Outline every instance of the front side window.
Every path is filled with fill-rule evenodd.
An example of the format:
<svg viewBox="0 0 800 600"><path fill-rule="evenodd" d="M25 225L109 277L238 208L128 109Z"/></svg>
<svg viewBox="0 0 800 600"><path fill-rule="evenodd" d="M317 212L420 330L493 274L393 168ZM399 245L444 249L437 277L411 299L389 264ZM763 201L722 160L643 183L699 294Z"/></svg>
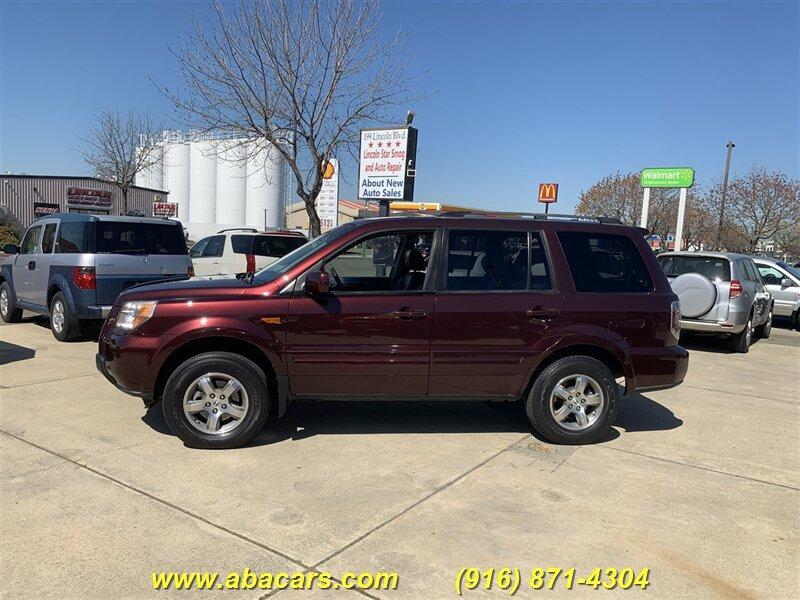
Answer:
<svg viewBox="0 0 800 600"><path fill-rule="evenodd" d="M25 236L21 245L20 254L31 254L36 252L41 234L42 228L40 225L29 229Z"/></svg>
<svg viewBox="0 0 800 600"><path fill-rule="evenodd" d="M87 234L89 227L89 222L70 222L62 221L58 233L58 240L56 248L56 253L84 253L89 252L89 237Z"/></svg>
<svg viewBox="0 0 800 600"><path fill-rule="evenodd" d="M188 255L192 258L198 258L202 256L205 249L208 244L212 238L208 237L209 238L203 238L193 245Z"/></svg>
<svg viewBox="0 0 800 600"><path fill-rule="evenodd" d="M51 223L46 225L44 231L42 239L42 251L44 254L48 254L52 253L54 245L55 239L55 234L57 226L57 223Z"/></svg>
<svg viewBox="0 0 800 600"><path fill-rule="evenodd" d="M323 267L329 274L331 281L331 292L381 292L386 291L409 292L422 290L425 282L433 235L432 230L422 232L396 232L386 233L360 240L347 248L325 263Z"/></svg>
<svg viewBox="0 0 800 600"><path fill-rule="evenodd" d="M757 267L764 284L769 285L780 285L782 280L786 276L777 269L773 267L761 264L758 264Z"/></svg>
<svg viewBox="0 0 800 600"><path fill-rule="evenodd" d="M214 236L210 238L208 243L203 252L203 257L221 257L223 253L225 241L225 236L220 235L218 236Z"/></svg>
<svg viewBox="0 0 800 600"><path fill-rule="evenodd" d="M453 291L495 291L526 290L528 285L528 233L524 232L450 230L448 238L448 252L446 289ZM537 237L539 254L536 269L537 285L544 285L543 289L549 288L549 278L540 241ZM531 275L535 274L532 267Z"/></svg>
<svg viewBox="0 0 800 600"><path fill-rule="evenodd" d="M618 235L560 231L557 235L566 256L575 286L577 292L626 293L642 293L651 292L654 288L645 264L634 242L626 236Z"/></svg>

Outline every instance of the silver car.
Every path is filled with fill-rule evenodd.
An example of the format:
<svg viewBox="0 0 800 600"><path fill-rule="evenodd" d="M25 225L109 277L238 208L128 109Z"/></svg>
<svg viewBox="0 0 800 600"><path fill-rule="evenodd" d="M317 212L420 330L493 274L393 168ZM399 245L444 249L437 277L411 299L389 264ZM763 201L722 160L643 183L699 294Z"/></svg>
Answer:
<svg viewBox="0 0 800 600"><path fill-rule="evenodd" d="M766 287L772 294L774 298L774 315L790 318L795 327L800 331L800 269L793 267L778 259L763 257L753 257L754 262Z"/></svg>
<svg viewBox="0 0 800 600"><path fill-rule="evenodd" d="M83 214L58 213L35 220L28 228L19 246L7 244L3 251L11 255L0 266L0 318L7 323L20 321L23 310L50 316L52 334L60 341L69 341L78 337L86 321L105 319L120 292L140 283L194 275L180 223L163 219Z"/></svg>
<svg viewBox="0 0 800 600"><path fill-rule="evenodd" d="M762 281L758 270L750 257L739 254L712 252L669 252L658 257L675 293L681 301L681 330L729 335L732 349L744 353L748 352L754 334L767 339L771 332L773 309L773 297Z"/></svg>

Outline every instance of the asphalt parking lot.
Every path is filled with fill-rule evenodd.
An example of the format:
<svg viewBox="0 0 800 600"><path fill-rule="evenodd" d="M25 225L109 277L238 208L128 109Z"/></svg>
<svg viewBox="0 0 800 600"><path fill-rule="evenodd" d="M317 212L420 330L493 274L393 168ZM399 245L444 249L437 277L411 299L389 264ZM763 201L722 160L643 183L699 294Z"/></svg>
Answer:
<svg viewBox="0 0 800 600"><path fill-rule="evenodd" d="M246 448L216 452L187 449L168 430L158 407L146 413L140 401L118 392L94 370L95 342L57 343L43 321L0 326L0 442L2 449L2 584L2 598L105 598L192 597L190 592L151 590L151 571L318 570L340 571L393 570L400 574L397 591L370 592L371 598L455 598L454 576L462 566L574 567L581 572L608 566L651 567L649 589L607 592L583 588L545 592L550 596L581 597L603 595L656 598L795 598L800 560L800 397L796 388L800 371L800 332L776 326L771 339L758 341L747 355L729 353L722 344L707 340L693 341L689 376L680 388L624 398L614 436L595 446L555 447L533 437L519 405L473 404L322 403L293 405L286 418L269 426ZM280 592L271 597L364 598L359 592ZM225 592L237 597L262 598L264 591ZM466 592L475 597L506 597L506 592ZM544 594L521 588L518 598Z"/></svg>

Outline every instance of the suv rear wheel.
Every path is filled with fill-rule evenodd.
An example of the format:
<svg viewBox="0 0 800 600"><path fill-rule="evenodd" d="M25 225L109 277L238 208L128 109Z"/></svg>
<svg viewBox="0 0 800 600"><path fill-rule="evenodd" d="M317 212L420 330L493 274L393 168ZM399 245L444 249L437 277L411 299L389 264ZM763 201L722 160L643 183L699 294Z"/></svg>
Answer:
<svg viewBox="0 0 800 600"><path fill-rule="evenodd" d="M616 418L618 411L619 390L612 373L602 362L587 356L574 356L560 359L551 364L537 377L526 401L526 410L529 420L536 431L551 442L567 444L584 444L596 442L608 434Z"/></svg>
<svg viewBox="0 0 800 600"><path fill-rule="evenodd" d="M78 319L71 311L63 293L58 291L53 297L50 306L50 318L51 330L55 338L60 341L66 342L75 340L81 334L81 325Z"/></svg>
<svg viewBox="0 0 800 600"><path fill-rule="evenodd" d="M0 286L0 318L7 323L15 323L20 321L22 317L22 309L16 306L11 288L7 282L3 282Z"/></svg>
<svg viewBox="0 0 800 600"><path fill-rule="evenodd" d="M752 321L752 314L751 314L744 329L740 333L731 335L730 341L731 347L735 352L744 353L748 353L752 339L753 328Z"/></svg>
<svg viewBox="0 0 800 600"><path fill-rule="evenodd" d="M232 448L247 444L262 428L268 415L269 405L269 393L266 379L263 372L255 363L240 355L226 352L211 352L192 357L175 369L165 385L162 404L163 414L171 430L188 446L198 448Z"/></svg>
<svg viewBox="0 0 800 600"><path fill-rule="evenodd" d="M773 309L771 306L770 308L765 322L756 329L756 332L759 337L763 339L768 339L771 333L773 316Z"/></svg>

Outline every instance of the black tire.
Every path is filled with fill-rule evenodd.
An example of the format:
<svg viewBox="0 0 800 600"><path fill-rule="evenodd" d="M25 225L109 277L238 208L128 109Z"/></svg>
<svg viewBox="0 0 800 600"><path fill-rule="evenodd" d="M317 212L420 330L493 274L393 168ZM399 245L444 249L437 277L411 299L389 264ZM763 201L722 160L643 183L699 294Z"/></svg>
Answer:
<svg viewBox="0 0 800 600"><path fill-rule="evenodd" d="M768 312L767 319L763 324L756 328L756 333L759 338L766 339L770 337L772 327L773 313L773 309L774 308L770 307Z"/></svg>
<svg viewBox="0 0 800 600"><path fill-rule="evenodd" d="M270 403L269 389L264 371L252 361L240 355L226 352L211 352L192 357L176 368L166 383L162 401L162 408L165 419L172 432L188 446L194 448L219 449L236 448L249 442L263 427L269 413ZM198 388L194 393L200 392L204 406L206 401L219 403L221 429L235 420L240 421L230 431L219 433L207 433L194 426L184 411L183 404L184 397L203 375L212 375L234 378L243 386L248 405L243 417L236 419L224 413L222 400L228 400L219 396L206 396ZM243 397L234 398L241 407L244 403ZM207 411L203 410L203 414L198 413L197 419L204 419ZM212 376L214 382L224 381Z"/></svg>
<svg viewBox="0 0 800 600"><path fill-rule="evenodd" d="M64 342L68 342L73 341L81 335L81 323L71 310L63 292L57 292L53 297L50 304L50 325L52 333L57 340Z"/></svg>
<svg viewBox="0 0 800 600"><path fill-rule="evenodd" d="M22 318L23 310L17 306L14 298L14 294L9 284L4 281L0 286L0 318L7 323L18 323Z"/></svg>
<svg viewBox="0 0 800 600"><path fill-rule="evenodd" d="M751 314L744 329L739 333L731 335L730 342L731 349L739 353L748 353L749 351L752 338L753 327L752 326L752 314Z"/></svg>
<svg viewBox="0 0 800 600"><path fill-rule="evenodd" d="M800 331L800 310L799 310L795 312L794 319L794 324L797 331Z"/></svg>
<svg viewBox="0 0 800 600"><path fill-rule="evenodd" d="M573 356L557 360L542 371L535 381L525 403L527 415L533 427L541 436L554 443L567 444L588 444L603 439L611 430L619 409L619 389L612 373L602 362L587 356ZM573 417L577 425L577 415L568 416L564 421L565 425L559 423L551 410L551 397L557 384L563 379L581 375L590 377L603 393L603 401L593 422L583 429L573 430L567 428L573 424L568 420ZM565 407L567 403L564 399L556 412ZM580 409L586 411L589 406Z"/></svg>

